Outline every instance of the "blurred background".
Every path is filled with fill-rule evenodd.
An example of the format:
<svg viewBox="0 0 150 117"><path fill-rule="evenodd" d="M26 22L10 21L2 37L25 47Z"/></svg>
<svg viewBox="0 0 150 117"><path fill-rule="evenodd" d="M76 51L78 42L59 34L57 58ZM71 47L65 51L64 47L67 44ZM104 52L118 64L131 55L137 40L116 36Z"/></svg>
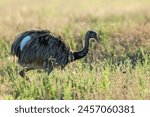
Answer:
<svg viewBox="0 0 150 117"><path fill-rule="evenodd" d="M110 26L111 24L112 29L110 30L114 31L114 30L117 26L112 26L113 25L117 22L118 23L116 24L121 23L121 28L124 28L123 29L127 27L129 28L136 25L140 26L143 22L146 26L149 21L150 13L149 14L150 5L150 1L148 0L114 0L116 1L108 0L68 0L15 0L0 0L0 15L1 13L0 21L1 25L0 27L1 37L3 34L3 36L7 35L7 37L11 38L21 31L40 27L43 28L51 30L51 31L60 32L65 28L70 25L74 27L73 30L78 30L78 32L89 29L95 28L95 30L101 27L101 24L105 22L107 23L111 23ZM126 26L129 25L131 26ZM9 35L8 33L9 30Z"/></svg>

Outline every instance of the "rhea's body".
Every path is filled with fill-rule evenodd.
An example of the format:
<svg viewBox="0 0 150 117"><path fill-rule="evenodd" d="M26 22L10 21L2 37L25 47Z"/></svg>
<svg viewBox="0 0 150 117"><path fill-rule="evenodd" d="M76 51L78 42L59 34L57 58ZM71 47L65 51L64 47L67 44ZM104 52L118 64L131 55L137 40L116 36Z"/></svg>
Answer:
<svg viewBox="0 0 150 117"><path fill-rule="evenodd" d="M44 69L48 74L52 71L54 67L57 67L64 68L68 63L73 61L84 57L88 52L89 44L89 39L91 38L95 38L98 42L97 38L97 34L93 31L88 31L85 36L85 46L82 51L77 52L73 52L69 50L71 49L67 46L65 44L60 36L56 36L46 30L31 30L22 33L17 37L15 42L12 44L11 53L14 55L18 57L18 61L20 65L24 67L24 68L20 73L21 76L24 77L26 71L37 69Z"/></svg>

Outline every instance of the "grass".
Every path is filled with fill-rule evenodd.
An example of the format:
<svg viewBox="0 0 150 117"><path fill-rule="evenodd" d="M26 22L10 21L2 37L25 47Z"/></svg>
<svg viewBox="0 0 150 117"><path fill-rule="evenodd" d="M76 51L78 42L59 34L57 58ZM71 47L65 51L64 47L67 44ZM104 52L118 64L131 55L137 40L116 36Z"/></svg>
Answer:
<svg viewBox="0 0 150 117"><path fill-rule="evenodd" d="M0 13L6 14L0 17L0 61L0 99L70 99L136 99L150 99L150 25L150 19L149 10L150 4L149 0L128 0L124 1L118 0L112 2L111 0L99 0L101 1L93 0L80 1L72 0L68 1L66 6L66 0L51 0L51 2L47 0L41 2L40 0L27 1L19 0L21 1L13 0L0 0ZM99 34L101 45L95 44L95 42L91 42L90 46L90 50L87 56L81 60L71 63L63 70L55 69L48 77L44 72L38 73L35 71L30 72L27 74L30 78L31 82L28 82L19 76L18 73L22 68L17 64L19 63L13 61L13 58L10 52L11 45L15 38L20 32L31 29L37 29L38 27L45 28L57 34L61 34L66 42L72 50L76 51L82 49L84 40L83 40L85 32L90 29L96 30ZM77 10L76 4L78 6Z"/></svg>

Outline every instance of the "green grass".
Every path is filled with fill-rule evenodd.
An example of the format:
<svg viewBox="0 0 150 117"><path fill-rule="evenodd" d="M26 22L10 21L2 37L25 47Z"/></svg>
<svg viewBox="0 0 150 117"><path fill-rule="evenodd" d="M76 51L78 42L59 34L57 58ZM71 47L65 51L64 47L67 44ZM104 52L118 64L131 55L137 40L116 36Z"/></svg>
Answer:
<svg viewBox="0 0 150 117"><path fill-rule="evenodd" d="M99 1L95 0L91 2L90 0L78 2L74 0L67 1L68 5L66 5L66 0L57 0L49 2L49 1L42 2L38 0L32 5L30 0L24 1L20 0L19 4L16 0L12 1L8 0L1 0L0 6L3 10L1 12L5 13L6 15L0 18L1 25L0 30L0 99L74 99L146 99L150 99L150 28L149 1L147 0L139 1L141 0L125 1L117 0L113 2L109 0L103 0ZM10 52L11 45L15 38L20 32L31 29L37 29L37 27L45 28L57 34L61 34L67 44L73 51L77 51L83 49L84 37L87 30L92 29L98 33L101 44L99 45L94 42L90 42L90 49L88 55L82 59L69 64L64 70L56 69L48 76L44 72L38 73L36 71L32 71L26 74L32 82L29 82L19 76L18 72L22 69L14 60ZM78 4L79 8L77 9L73 4ZM12 8L15 12L10 12Z"/></svg>

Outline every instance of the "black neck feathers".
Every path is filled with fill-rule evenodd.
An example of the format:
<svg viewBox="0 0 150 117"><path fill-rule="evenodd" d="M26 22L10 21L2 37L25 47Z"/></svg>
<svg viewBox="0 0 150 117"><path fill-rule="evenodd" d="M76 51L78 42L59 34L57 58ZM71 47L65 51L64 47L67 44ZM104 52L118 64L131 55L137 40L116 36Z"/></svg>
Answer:
<svg viewBox="0 0 150 117"><path fill-rule="evenodd" d="M89 39L86 35L85 37L85 43L84 47L81 51L77 52L75 52L73 53L74 57L74 60L77 60L83 58L85 55L86 57L87 52L88 54L89 46Z"/></svg>

